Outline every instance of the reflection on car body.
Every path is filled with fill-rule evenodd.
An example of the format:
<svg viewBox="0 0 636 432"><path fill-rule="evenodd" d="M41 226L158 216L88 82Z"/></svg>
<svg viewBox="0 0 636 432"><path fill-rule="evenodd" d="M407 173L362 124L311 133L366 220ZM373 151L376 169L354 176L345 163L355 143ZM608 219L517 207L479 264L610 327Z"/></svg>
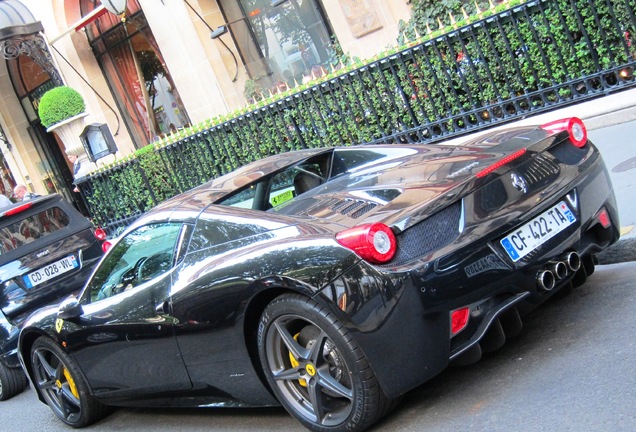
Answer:
<svg viewBox="0 0 636 432"><path fill-rule="evenodd" d="M439 373L450 363L472 363L522 330L521 314L561 290L582 284L594 269L594 255L616 241L619 235L615 199L602 158L577 118L496 132L456 147L441 145L416 146L386 145L303 150L260 160L163 203L131 225L109 251L78 298L41 311L26 322L20 336L20 357L40 397L65 424L84 427L106 414L108 405L201 406L265 406L281 404L311 431L362 431L388 412L401 395Z"/></svg>

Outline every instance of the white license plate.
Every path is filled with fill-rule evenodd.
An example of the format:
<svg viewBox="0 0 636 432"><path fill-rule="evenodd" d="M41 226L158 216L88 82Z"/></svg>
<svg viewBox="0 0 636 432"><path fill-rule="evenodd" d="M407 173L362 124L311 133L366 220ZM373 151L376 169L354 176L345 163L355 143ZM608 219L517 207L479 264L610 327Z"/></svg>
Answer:
<svg viewBox="0 0 636 432"><path fill-rule="evenodd" d="M45 282L62 274L79 267L79 264L75 256L71 255L30 273L23 278L27 288L31 288L37 285Z"/></svg>
<svg viewBox="0 0 636 432"><path fill-rule="evenodd" d="M576 218L565 202L562 201L500 240L500 242L512 260L516 262L559 233L569 226L576 222Z"/></svg>

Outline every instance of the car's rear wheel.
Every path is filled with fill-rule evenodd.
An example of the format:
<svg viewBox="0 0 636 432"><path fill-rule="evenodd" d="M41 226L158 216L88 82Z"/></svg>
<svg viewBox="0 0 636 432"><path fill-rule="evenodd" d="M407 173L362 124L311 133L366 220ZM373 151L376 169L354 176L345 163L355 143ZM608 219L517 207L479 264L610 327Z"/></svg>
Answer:
<svg viewBox="0 0 636 432"><path fill-rule="evenodd" d="M27 385L27 380L26 376L21 368L10 368L1 363L0 364L0 401L6 400L16 395L24 390Z"/></svg>
<svg viewBox="0 0 636 432"><path fill-rule="evenodd" d="M87 426L107 414L107 408L96 400L89 392L88 387L79 370L75 364L65 352L52 340L44 336L35 341L32 348L31 357L33 372L34 384L56 416L68 425L77 428Z"/></svg>
<svg viewBox="0 0 636 432"><path fill-rule="evenodd" d="M311 299L298 295L284 295L277 298L268 305L261 318L258 333L259 354L264 372L270 385L281 404L294 416L309 429L320 432L361 431L369 427L392 408L391 402L384 394L364 354L353 337L332 313Z"/></svg>

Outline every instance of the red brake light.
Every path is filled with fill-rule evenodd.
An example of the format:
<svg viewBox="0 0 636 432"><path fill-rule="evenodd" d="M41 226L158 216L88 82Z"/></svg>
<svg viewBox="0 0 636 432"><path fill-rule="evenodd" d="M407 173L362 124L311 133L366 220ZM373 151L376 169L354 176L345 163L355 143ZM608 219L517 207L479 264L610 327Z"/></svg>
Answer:
<svg viewBox="0 0 636 432"><path fill-rule="evenodd" d="M582 120L576 117L571 117L547 123L540 127L552 135L563 131L567 131L571 143L577 147L582 148L587 142L587 133L586 128Z"/></svg>
<svg viewBox="0 0 636 432"><path fill-rule="evenodd" d="M609 228L611 225L611 220L609 214L605 208L604 208L599 212L598 217L598 219L601 224L604 228Z"/></svg>
<svg viewBox="0 0 636 432"><path fill-rule="evenodd" d="M455 335L465 328L468 323L470 313L470 309L466 307L467 308L462 308L451 312L451 336Z"/></svg>
<svg viewBox="0 0 636 432"><path fill-rule="evenodd" d="M336 240L342 245L350 249L366 260L373 263L384 263L390 261L395 254L397 247L397 243L396 238L392 230L387 225L380 223L374 223L354 227L336 234Z"/></svg>
<svg viewBox="0 0 636 432"><path fill-rule="evenodd" d="M25 204L24 204L6 211L0 216L9 216L17 214L28 209L32 207L32 203L27 203Z"/></svg>
<svg viewBox="0 0 636 432"><path fill-rule="evenodd" d="M489 166L476 174L476 178L481 178L486 176L496 170L504 166L514 160L520 157L526 153L528 149L522 148L511 154L503 158L497 162Z"/></svg>
<svg viewBox="0 0 636 432"><path fill-rule="evenodd" d="M97 228L94 232L94 236L99 240L102 241L106 240L107 236L107 235L105 230L101 228Z"/></svg>
<svg viewBox="0 0 636 432"><path fill-rule="evenodd" d="M102 246L101 246L104 253L108 251L112 246L112 244L111 242L107 240L102 243Z"/></svg>

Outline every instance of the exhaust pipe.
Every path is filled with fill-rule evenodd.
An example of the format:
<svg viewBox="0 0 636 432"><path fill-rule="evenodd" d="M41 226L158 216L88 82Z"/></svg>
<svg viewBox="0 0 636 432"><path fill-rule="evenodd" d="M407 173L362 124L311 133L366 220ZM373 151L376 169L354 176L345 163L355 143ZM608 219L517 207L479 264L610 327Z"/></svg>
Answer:
<svg viewBox="0 0 636 432"><path fill-rule="evenodd" d="M542 270L537 273L536 281L539 288L543 290L548 291L552 290L555 286L556 282L554 274L549 270Z"/></svg>
<svg viewBox="0 0 636 432"><path fill-rule="evenodd" d="M569 271L574 272L578 271L580 269L581 265L581 259L578 253L576 252L570 252L565 255L564 260L565 264L566 264Z"/></svg>
<svg viewBox="0 0 636 432"><path fill-rule="evenodd" d="M558 262L553 262L549 264L548 268L556 278L558 280L560 280L566 277L568 272L568 267L565 262L561 261L556 261Z"/></svg>
<svg viewBox="0 0 636 432"><path fill-rule="evenodd" d="M543 270L538 270L536 278L537 286L540 290L551 291L556 285L557 281L566 278L568 274L577 272L581 268L582 264L581 258L577 252L572 251L566 253L560 257L558 261L549 262Z"/></svg>

